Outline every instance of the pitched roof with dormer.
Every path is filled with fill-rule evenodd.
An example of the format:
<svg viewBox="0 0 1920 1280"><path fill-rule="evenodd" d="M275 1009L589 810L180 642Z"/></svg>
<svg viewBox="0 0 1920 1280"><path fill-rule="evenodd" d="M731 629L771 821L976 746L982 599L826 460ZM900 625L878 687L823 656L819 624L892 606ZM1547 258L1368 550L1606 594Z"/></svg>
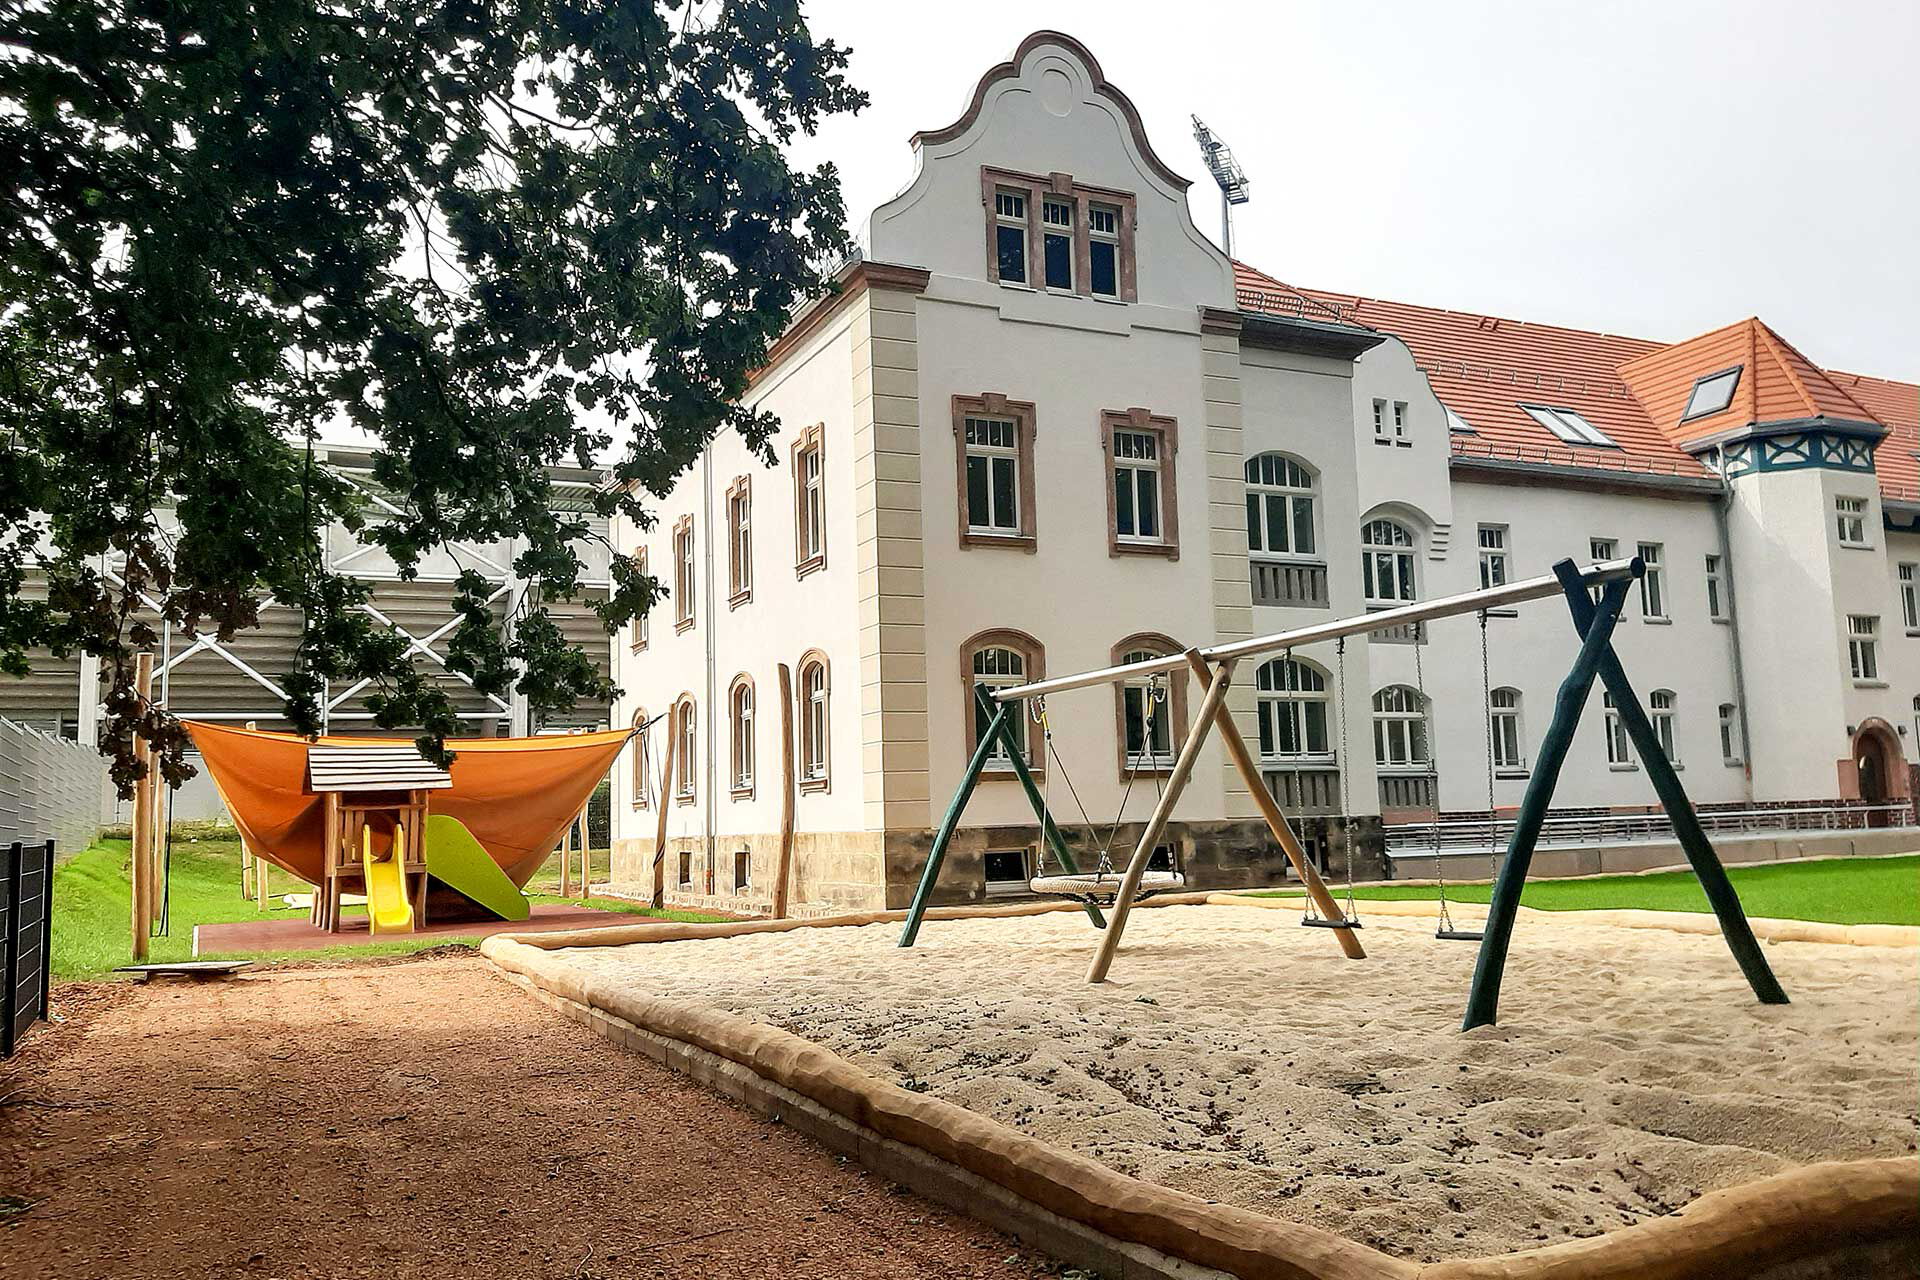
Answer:
<svg viewBox="0 0 1920 1280"><path fill-rule="evenodd" d="M1405 343L1441 401L1458 419L1452 441L1454 454L1516 463L1690 477L1710 474L1687 446L1752 426L1817 419L1886 431L1875 451L1875 466L1887 496L1920 497L1920 385L1821 369L1757 317L1675 344L1288 285L1243 263L1235 263L1239 303L1243 310L1314 314L1391 333ZM1724 410L1687 415L1697 381L1738 367L1741 371ZM1537 410L1570 410L1611 444L1568 444L1540 421Z"/></svg>

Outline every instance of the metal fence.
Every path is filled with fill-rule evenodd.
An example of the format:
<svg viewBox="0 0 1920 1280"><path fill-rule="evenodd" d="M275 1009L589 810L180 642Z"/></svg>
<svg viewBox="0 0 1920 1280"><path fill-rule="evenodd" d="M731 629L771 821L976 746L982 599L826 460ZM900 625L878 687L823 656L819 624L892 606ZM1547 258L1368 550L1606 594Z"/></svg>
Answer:
<svg viewBox="0 0 1920 1280"><path fill-rule="evenodd" d="M69 854L89 847L99 833L108 782L107 762L97 751L78 742L0 718L0 846L13 841L41 842L50 839Z"/></svg>
<svg viewBox="0 0 1920 1280"><path fill-rule="evenodd" d="M33 1022L48 1018L51 916L54 851L53 842L26 845L16 842L0 847L0 985L0 1058L9 1057Z"/></svg>
<svg viewBox="0 0 1920 1280"><path fill-rule="evenodd" d="M1826 801L1760 806L1700 807L1697 815L1708 834L1842 831L1910 825L1915 821L1912 805ZM1396 823L1385 828L1388 853L1406 856L1483 853L1493 849L1504 850L1514 829L1513 814L1495 817L1450 815L1435 821ZM1560 812L1546 818L1537 844L1541 847L1670 841L1676 838L1669 817L1661 809L1642 812Z"/></svg>

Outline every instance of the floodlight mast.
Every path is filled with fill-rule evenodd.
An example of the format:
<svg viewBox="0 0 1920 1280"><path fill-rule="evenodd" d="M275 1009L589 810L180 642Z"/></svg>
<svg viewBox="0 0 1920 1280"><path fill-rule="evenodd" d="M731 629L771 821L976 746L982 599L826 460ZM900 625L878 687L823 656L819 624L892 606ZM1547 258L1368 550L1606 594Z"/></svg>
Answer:
<svg viewBox="0 0 1920 1280"><path fill-rule="evenodd" d="M1222 249L1231 258L1232 252L1231 208L1236 205L1247 203L1250 198L1248 179L1229 149L1195 114L1192 118L1195 137L1208 170L1221 190L1222 200Z"/></svg>

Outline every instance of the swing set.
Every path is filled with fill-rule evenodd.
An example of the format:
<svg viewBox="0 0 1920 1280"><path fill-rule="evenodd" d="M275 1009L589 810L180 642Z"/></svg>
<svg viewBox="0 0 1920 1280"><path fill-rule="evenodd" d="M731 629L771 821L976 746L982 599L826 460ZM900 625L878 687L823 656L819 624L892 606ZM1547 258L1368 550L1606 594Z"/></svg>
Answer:
<svg viewBox="0 0 1920 1280"><path fill-rule="evenodd" d="M979 689L980 739L937 830L900 938L901 948L914 945L961 815L990 760L1010 766L1040 822L1042 853L1032 892L1077 900L1100 933L1086 981L1106 980L1135 901L1186 887L1178 870L1150 871L1151 863L1210 732L1216 732L1272 835L1308 893L1302 924L1332 931L1348 959L1365 959L1354 903L1352 857L1346 859L1345 903L1337 901L1302 847L1224 703L1235 666L1244 659L1335 641L1336 696L1344 713L1346 638L1466 614L1479 614L1482 693L1490 705L1488 611L1563 595L1582 645L1563 681L1502 858L1495 837L1487 852L1495 874L1484 928L1460 929L1450 917L1444 874L1439 874L1440 920L1435 937L1480 944L1462 1030L1495 1023L1504 967L1527 873L1582 711L1596 680L1603 684L1720 924L1722 934L1759 1002L1787 1003L1687 795L1610 642L1629 590L1646 570L1638 557L1580 566L1563 559L1549 575L1201 649L994 690ZM1081 871L1025 758L1017 729L1029 715L1041 730L1042 750L1062 776L1087 830L1096 831L1053 743L1046 702L1054 694L1145 679L1140 750L1129 751L1120 811L1109 826L1092 871ZM1155 766L1156 805L1123 868L1112 853L1135 777L1151 755L1157 719L1167 702L1164 679L1185 668L1206 686L1202 705L1163 782ZM1342 812L1351 813L1345 716L1341 713ZM1420 644L1415 646L1415 676L1420 705L1427 705ZM1489 814L1493 813L1493 742L1488 725L1487 784ZM1432 848L1440 865L1440 824L1436 789ZM1047 874L1048 854L1061 870Z"/></svg>

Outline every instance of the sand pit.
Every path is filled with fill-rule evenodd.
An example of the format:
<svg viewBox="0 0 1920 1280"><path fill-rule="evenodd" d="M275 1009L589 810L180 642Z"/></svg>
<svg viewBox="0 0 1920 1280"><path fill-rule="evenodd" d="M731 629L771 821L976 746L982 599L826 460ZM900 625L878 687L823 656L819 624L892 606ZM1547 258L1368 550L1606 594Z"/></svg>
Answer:
<svg viewBox="0 0 1920 1280"><path fill-rule="evenodd" d="M1367 962L1345 962L1325 931L1300 929L1291 914L1249 908L1172 906L1137 913L1109 985L1083 985L1093 934L1079 915L930 922L916 950L897 951L895 924L556 952L554 958L636 992L696 1001L812 1039L879 1078L945 1099L1133 1176L1284 1219L1312 1223L1412 1261L1487 1255L1606 1232L1670 1212L1703 1194L1820 1160L1905 1156L1916 1150L1919 1024L1913 951L1783 942L1767 951L1794 1004L1756 1005L1719 939L1562 921L1523 923L1510 964L1500 1026L1461 1036L1456 1029L1476 948L1432 939L1430 921L1370 918Z"/></svg>

